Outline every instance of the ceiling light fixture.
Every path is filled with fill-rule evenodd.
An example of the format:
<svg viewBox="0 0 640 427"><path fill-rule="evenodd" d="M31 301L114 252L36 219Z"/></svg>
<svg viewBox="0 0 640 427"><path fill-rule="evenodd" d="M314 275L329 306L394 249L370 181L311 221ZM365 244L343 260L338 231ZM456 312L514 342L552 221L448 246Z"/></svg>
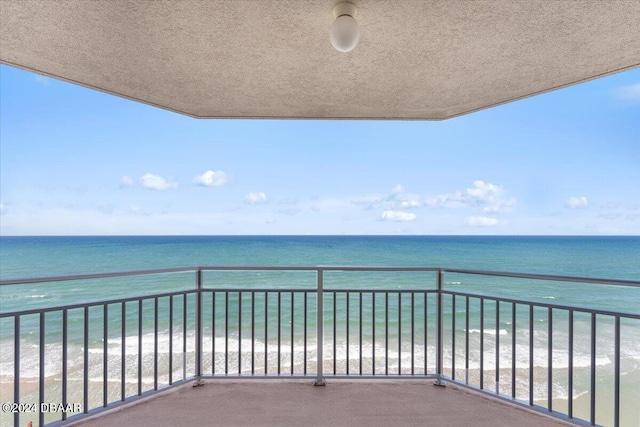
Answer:
<svg viewBox="0 0 640 427"><path fill-rule="evenodd" d="M358 24L355 18L357 11L356 6L351 3L344 2L336 4L333 8L333 13L335 20L331 27L330 34L331 43L335 49L341 52L350 52L357 44L360 37L360 32Z"/></svg>

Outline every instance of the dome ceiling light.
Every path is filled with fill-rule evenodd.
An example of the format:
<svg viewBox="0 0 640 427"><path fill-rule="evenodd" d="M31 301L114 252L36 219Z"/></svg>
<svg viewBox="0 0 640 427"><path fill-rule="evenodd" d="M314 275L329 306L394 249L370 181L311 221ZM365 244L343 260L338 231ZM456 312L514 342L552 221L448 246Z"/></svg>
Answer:
<svg viewBox="0 0 640 427"><path fill-rule="evenodd" d="M331 43L335 49L341 52L350 52L357 44L360 37L360 32L358 24L355 18L357 11L356 6L351 3L344 2L336 4L333 8L333 13L335 20L330 29L330 39Z"/></svg>

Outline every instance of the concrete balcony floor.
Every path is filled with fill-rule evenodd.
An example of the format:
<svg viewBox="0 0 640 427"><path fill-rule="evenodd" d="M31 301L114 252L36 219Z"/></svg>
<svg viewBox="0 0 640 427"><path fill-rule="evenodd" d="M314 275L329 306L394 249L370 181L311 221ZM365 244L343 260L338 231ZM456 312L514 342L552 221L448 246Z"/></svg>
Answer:
<svg viewBox="0 0 640 427"><path fill-rule="evenodd" d="M314 387L310 380L279 379L253 380L213 379L198 387L187 384L111 410L73 424L92 427L121 426L322 426L446 426L529 427L566 426L571 424L528 409L513 405L468 389L450 384L443 388L433 386L433 380L362 380L328 379L326 387Z"/></svg>

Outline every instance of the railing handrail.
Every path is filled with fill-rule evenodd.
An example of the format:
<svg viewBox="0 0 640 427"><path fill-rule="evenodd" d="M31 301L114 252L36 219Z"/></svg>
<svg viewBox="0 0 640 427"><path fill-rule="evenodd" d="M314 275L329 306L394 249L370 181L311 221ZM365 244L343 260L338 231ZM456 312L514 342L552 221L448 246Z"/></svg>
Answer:
<svg viewBox="0 0 640 427"><path fill-rule="evenodd" d="M483 270L443 268L442 271L449 273L455 273L475 275L482 275L508 277L541 280L545 280L569 282L624 286L640 287L640 280L616 279L609 279L585 277L576 276L558 275L537 274L510 272Z"/></svg>
<svg viewBox="0 0 640 427"><path fill-rule="evenodd" d="M186 289L177 291L167 292L129 297L70 304L66 305L7 312L0 312L0 318L12 317L18 315L25 315L51 312L122 303L187 294L194 294L199 291L195 289ZM467 292L443 290L443 294L455 295L464 297L483 298L508 303L525 304L534 305L538 307L566 310L573 310L588 313L613 316L619 316L627 318L640 319L640 314L634 313L590 308L579 306L556 304L515 298L501 297ZM243 288L233 287L211 288L203 287L200 291L207 292L232 293L308 293L313 294L319 291L315 288ZM385 289L363 288L348 288L340 289L324 288L322 293L386 293L421 294L425 293L438 294L438 289Z"/></svg>
<svg viewBox="0 0 640 427"><path fill-rule="evenodd" d="M0 286L7 285L29 284L40 283L82 280L106 278L145 275L159 274L179 272L184 272L195 271L200 267L177 267L173 268L154 269L142 270L137 270L82 274L55 276L48 276L28 278L13 278L0 280Z"/></svg>
<svg viewBox="0 0 640 427"><path fill-rule="evenodd" d="M0 280L0 286L26 284L108 278L196 271L316 271L341 271L346 272L350 271L367 272L436 272L481 275L568 282L635 287L640 287L640 280L594 278L562 275L555 275L467 269L440 267L386 266L244 266L198 266L110 272L27 278L13 278Z"/></svg>
<svg viewBox="0 0 640 427"><path fill-rule="evenodd" d="M16 316L54 312L58 311L80 309L80 308L101 306L114 304L125 303L143 300L148 300L156 298L164 298L174 296L199 293L197 289L187 289L184 290L151 294L146 294L138 296L96 301L92 301L84 303L77 303L59 306L55 306L8 312L0 312L0 318L6 318Z"/></svg>
<svg viewBox="0 0 640 427"><path fill-rule="evenodd" d="M507 303L527 305L535 306L541 308L575 311L592 314L613 316L617 316L634 319L640 319L640 313L634 313L619 311L600 309L596 309L587 307L561 304L556 304L538 301L534 301L526 299L511 298L505 297L498 297L494 296L468 292L458 291L442 290L443 294L474 298L481 299L479 298Z"/></svg>

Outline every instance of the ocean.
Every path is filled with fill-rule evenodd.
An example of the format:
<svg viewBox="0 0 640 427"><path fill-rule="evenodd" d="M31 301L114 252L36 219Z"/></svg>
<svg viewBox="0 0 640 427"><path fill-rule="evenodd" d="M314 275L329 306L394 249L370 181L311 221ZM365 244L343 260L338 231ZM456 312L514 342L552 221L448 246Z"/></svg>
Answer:
<svg viewBox="0 0 640 427"><path fill-rule="evenodd" d="M0 237L0 279L196 266L403 266L456 268L630 280L640 280L640 237L552 236L106 236L88 237ZM638 314L640 306L640 289L634 288L454 274L445 275L445 289L483 294ZM179 274L106 280L0 286L0 311L7 312L193 288L193 274ZM630 402L640 400L640 324L623 324L621 371L623 398L623 425L640 426L640 410ZM366 319L360 348L351 335L340 332L336 337L340 349L334 350L338 371L351 367L353 371L382 369L380 339L371 329L371 321ZM433 289L434 274L327 274L325 288L417 289L426 286ZM205 285L232 287L315 287L315 274L266 273L236 274L206 272ZM38 356L37 316L21 320L22 401L37 400ZM590 370L589 343L579 333L589 322L577 316L576 329L574 394L577 416L588 419L588 392ZM477 349L481 331L487 340L485 362L495 360L496 349L489 344L497 338L508 344L512 330L510 307L500 307L500 323L480 328L478 303L472 303L469 333L472 349ZM13 320L5 318L0 325L0 379L3 402L11 400L13 381ZM287 368L298 373L298 350L302 336L299 328L284 326L291 341L279 348L272 338L263 343L262 361L275 357ZM566 332L560 326L554 334L554 379L554 408L566 407L567 381L561 379L567 369L567 350L562 345ZM430 368L436 359L432 348L425 342L423 354L411 354L406 340L393 343L395 365L389 367L404 373L413 364ZM82 311L69 313L69 350L70 378L82 374ZM519 348L528 342L527 313L520 309L516 319L518 340L517 361L519 399L529 388L521 379L529 371L528 348ZM47 388L54 394L61 392L58 378L60 332L47 333ZM205 371L249 367L248 355L239 350L230 362L212 350L205 360ZM546 366L546 312L535 313L536 371ZM236 335L224 337L224 329L215 326L215 336L205 337L205 348L250 348L251 344ZM337 321L334 330L343 331L347 324L343 311L359 312L358 301L346 301L344 293L336 296ZM608 425L611 417L610 399L600 399L614 386L604 381L598 401L599 423ZM455 310L456 349L463 348L466 328L461 299ZM411 300L391 295L389 317L404 320ZM598 322L598 348L606 348L613 339L610 318ZM101 323L95 320L97 333L90 335L89 351L99 362L103 347ZM448 347L445 353L445 367L456 361L456 378L464 377L463 360ZM547 401L545 375L536 375L535 401L543 406ZM596 359L598 373L612 371L613 355L599 352ZM119 335L110 329L108 346L115 356L122 351ZM137 336L127 336L126 355L134 357L138 348ZM135 333L136 307L128 307L126 329ZM90 374L101 393L102 366ZM478 367L478 350L474 350L469 368ZM108 392L118 396L117 374ZM495 319L495 307L487 306L486 319ZM145 326L142 340L153 340L152 331ZM454 311L450 305L445 310L447 326ZM158 343L162 353L167 354L167 339ZM138 377L133 362L127 378ZM12 419L3 414L1 425L11 425ZM61 323L61 319L51 316L46 325ZM118 371L120 361L114 358L111 371ZM507 368L511 363L507 357L499 364ZM427 305L427 301L418 299L418 309ZM145 371L145 385L154 383ZM136 381L126 385L135 393ZM556 315L556 324L562 324L562 314ZM285 298L284 305L300 305ZM70 381L70 387L81 382L81 378ZM70 391L70 400L82 390ZM371 295L364 296L365 303L371 304ZM504 367L500 376L511 374ZM187 370L188 356L181 367ZM300 321L291 314L292 324ZM209 320L216 314L206 312ZM237 295L230 305L238 304ZM385 323L377 323L379 332ZM329 326L327 334L333 340ZM351 338L350 346L343 345Z"/></svg>

